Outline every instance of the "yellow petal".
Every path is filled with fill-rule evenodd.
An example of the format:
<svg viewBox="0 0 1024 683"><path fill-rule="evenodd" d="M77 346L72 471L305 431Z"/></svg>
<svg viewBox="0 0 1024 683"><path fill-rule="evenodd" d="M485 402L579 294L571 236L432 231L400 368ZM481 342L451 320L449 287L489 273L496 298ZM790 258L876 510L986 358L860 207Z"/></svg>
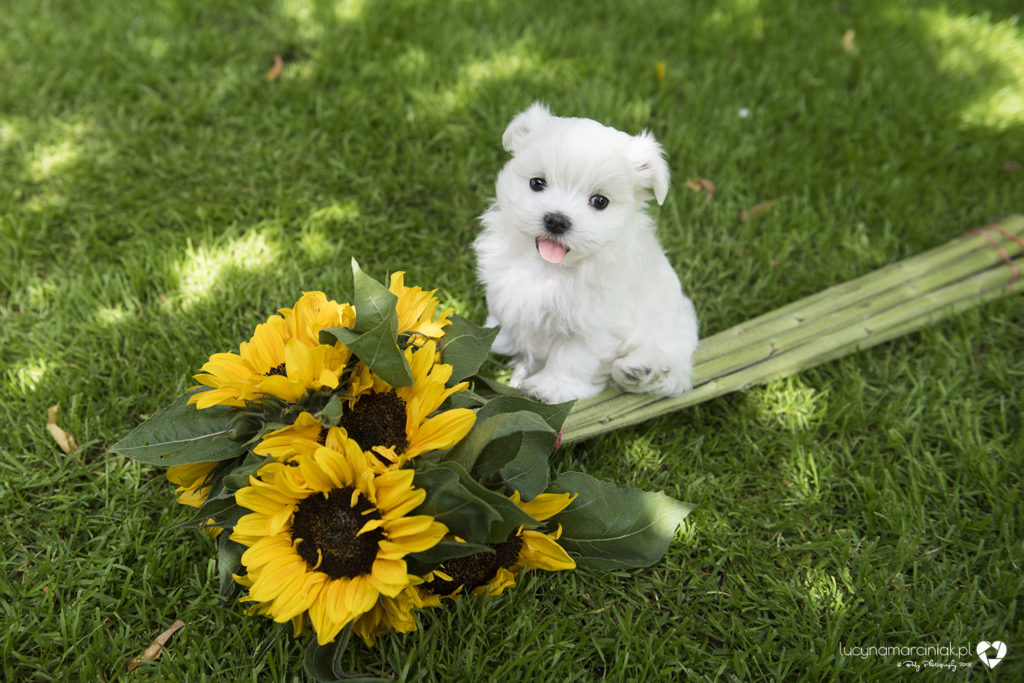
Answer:
<svg viewBox="0 0 1024 683"><path fill-rule="evenodd" d="M336 607L336 603L340 600L340 590L337 585L343 581L329 581L321 590L318 596L308 610L311 623L317 637L318 644L323 645L332 642L351 617L341 607Z"/></svg>
<svg viewBox="0 0 1024 683"><path fill-rule="evenodd" d="M372 609L378 598L380 593L368 576L357 576L352 579L346 592L346 606L354 616L364 613Z"/></svg>
<svg viewBox="0 0 1024 683"><path fill-rule="evenodd" d="M486 584L479 586L472 591L472 595L480 595L485 593L492 597L498 596L505 590L515 586L515 578L514 574L503 567L499 567L495 576Z"/></svg>
<svg viewBox="0 0 1024 683"><path fill-rule="evenodd" d="M262 379L258 385L259 390L262 392L289 402L297 402L304 394L306 390L305 384L284 376L278 375L273 375Z"/></svg>
<svg viewBox="0 0 1024 683"><path fill-rule="evenodd" d="M419 552L433 547L441 540L448 531L446 525L432 520L427 529L414 535L402 536L394 540L382 540L379 544L381 553L392 558L394 553L401 551L405 554Z"/></svg>
<svg viewBox="0 0 1024 683"><path fill-rule="evenodd" d="M401 560L379 558L374 562L372 572L368 579L371 586L382 595L393 597L397 595L410 584L406 563Z"/></svg>
<svg viewBox="0 0 1024 683"><path fill-rule="evenodd" d="M383 496L380 489L377 489L377 497L376 504L385 520L395 520L403 517L416 508L425 500L426 492L422 489L408 489L404 491L397 491L386 488Z"/></svg>
<svg viewBox="0 0 1024 683"><path fill-rule="evenodd" d="M296 499L283 494L277 489L257 480L253 480L251 485L238 490L235 495L236 502L240 505L256 512L270 516L274 516L296 503Z"/></svg>
<svg viewBox="0 0 1024 683"><path fill-rule="evenodd" d="M520 551L520 560L526 569L541 569L552 571L574 569L576 564L566 551L551 538L547 535L542 533L527 530L522 532L523 547Z"/></svg>
<svg viewBox="0 0 1024 683"><path fill-rule="evenodd" d="M312 350L298 339L289 339L285 346L285 358L287 375L290 380L296 381L307 387L311 385L314 380Z"/></svg>
<svg viewBox="0 0 1024 683"><path fill-rule="evenodd" d="M294 553L289 556L275 558L266 564L265 568L256 575L249 591L250 598L260 602L267 602L273 600L283 593L292 591L296 583L301 584L307 571L306 563Z"/></svg>
<svg viewBox="0 0 1024 683"><path fill-rule="evenodd" d="M242 516L234 526L232 538L234 538L234 534L241 536L247 536L264 537L273 535L269 533L269 517L258 513L253 513Z"/></svg>
<svg viewBox="0 0 1024 683"><path fill-rule="evenodd" d="M241 561L251 572L256 569L285 554L293 554L291 538L286 534L274 536L263 537L242 554Z"/></svg>
<svg viewBox="0 0 1024 683"><path fill-rule="evenodd" d="M294 581L289 590L284 591L272 602L271 613L275 621L280 624L293 619L309 608L317 597L328 577L320 572L312 572L307 574L302 581Z"/></svg>
<svg viewBox="0 0 1024 683"><path fill-rule="evenodd" d="M224 405L236 407L244 407L245 401L233 397L232 392L226 391L215 390L200 392L190 397L188 403L196 405L197 409L202 410L215 405Z"/></svg>
<svg viewBox="0 0 1024 683"><path fill-rule="evenodd" d="M518 500L518 492L516 493L517 498L514 502L525 512L538 521L543 521L562 511L575 499L577 494L564 493L560 494L552 493L541 493L530 501L525 503Z"/></svg>
<svg viewBox="0 0 1024 683"><path fill-rule="evenodd" d="M423 422L411 439L407 454L420 454L434 450L444 449L452 447L470 431L475 421L475 412L468 409L452 409L441 413Z"/></svg>
<svg viewBox="0 0 1024 683"><path fill-rule="evenodd" d="M318 490L328 490L332 488L343 488L354 485L356 478L356 471L359 465L347 452L342 453L326 447L321 447L312 455L312 460L323 474L332 484L331 486L318 487ZM300 470L303 466L301 460Z"/></svg>
<svg viewBox="0 0 1024 683"><path fill-rule="evenodd" d="M314 456L312 457L300 455L295 460L299 473L313 492L319 492L330 491L338 486L340 480L334 474L333 469L327 461L329 457L322 458Z"/></svg>
<svg viewBox="0 0 1024 683"><path fill-rule="evenodd" d="M393 540L396 540L406 536L415 535L425 532L429 529L434 522L434 518L428 515L419 515L417 516L405 517L387 522L388 537ZM382 519L380 523L384 523Z"/></svg>

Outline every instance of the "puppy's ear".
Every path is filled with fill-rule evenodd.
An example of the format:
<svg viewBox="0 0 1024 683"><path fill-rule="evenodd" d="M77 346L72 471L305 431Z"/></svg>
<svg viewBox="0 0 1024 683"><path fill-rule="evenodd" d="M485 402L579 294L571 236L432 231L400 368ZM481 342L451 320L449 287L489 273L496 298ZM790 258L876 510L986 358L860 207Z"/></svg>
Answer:
<svg viewBox="0 0 1024 683"><path fill-rule="evenodd" d="M546 106L539 102L536 102L527 109L519 114L510 122L503 135L502 141L504 149L513 154L520 148L523 141L549 122L552 116Z"/></svg>
<svg viewBox="0 0 1024 683"><path fill-rule="evenodd" d="M632 138L630 157L639 178L640 187L652 189L656 200L659 205L663 204L668 192L670 174L668 165L664 158L662 148L652 135L645 131Z"/></svg>

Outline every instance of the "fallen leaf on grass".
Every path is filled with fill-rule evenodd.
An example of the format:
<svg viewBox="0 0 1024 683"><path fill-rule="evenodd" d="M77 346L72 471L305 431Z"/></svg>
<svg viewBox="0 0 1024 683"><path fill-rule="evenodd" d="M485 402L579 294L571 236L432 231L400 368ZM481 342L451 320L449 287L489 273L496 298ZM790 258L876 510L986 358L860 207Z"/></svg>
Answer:
<svg viewBox="0 0 1024 683"><path fill-rule="evenodd" d="M664 80L666 69L666 64L664 61L660 61L656 64L655 71L655 75L656 81L660 83Z"/></svg>
<svg viewBox="0 0 1024 683"><path fill-rule="evenodd" d="M859 54L859 51L855 44L856 32L852 29L846 31L842 39L841 44L844 51L849 54L855 56Z"/></svg>
<svg viewBox="0 0 1024 683"><path fill-rule="evenodd" d="M172 635L186 625L185 622L179 619L174 621L172 625L162 633L156 637L153 641L140 656L134 659L126 665L126 671L130 672L143 665L145 661L155 661L162 653L162 649Z"/></svg>
<svg viewBox="0 0 1024 683"><path fill-rule="evenodd" d="M759 203L750 209L741 212L740 219L743 222L747 222L762 215L774 206L781 199L774 199Z"/></svg>
<svg viewBox="0 0 1024 683"><path fill-rule="evenodd" d="M284 66L283 58L279 55L275 55L272 67L266 72L265 77L270 81L276 81L280 76L283 70Z"/></svg>
<svg viewBox="0 0 1024 683"><path fill-rule="evenodd" d="M703 192L705 195L705 201L708 202L713 198L715 191L715 186L713 182L705 178L691 178L686 181L685 185L687 188L696 192Z"/></svg>
<svg viewBox="0 0 1024 683"><path fill-rule="evenodd" d="M78 446L73 436L62 429L56 423L57 415L60 405L56 404L48 409L46 427L49 432L61 450L67 454L78 450Z"/></svg>

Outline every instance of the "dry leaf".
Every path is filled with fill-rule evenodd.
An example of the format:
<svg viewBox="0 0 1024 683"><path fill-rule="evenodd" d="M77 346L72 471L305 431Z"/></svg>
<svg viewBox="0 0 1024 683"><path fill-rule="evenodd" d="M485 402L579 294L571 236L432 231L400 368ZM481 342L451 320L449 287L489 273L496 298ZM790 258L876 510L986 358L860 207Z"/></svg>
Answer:
<svg viewBox="0 0 1024 683"><path fill-rule="evenodd" d="M859 51L855 44L856 32L852 29L850 29L845 32L841 42L843 50L847 53L855 56L859 54Z"/></svg>
<svg viewBox="0 0 1024 683"><path fill-rule="evenodd" d="M179 619L174 621L172 625L157 637L153 641L140 656L134 659L126 665L126 671L130 672L143 665L144 661L154 661L161 655L163 646L165 645L172 635L186 625L185 622Z"/></svg>
<svg viewBox="0 0 1024 683"><path fill-rule="evenodd" d="M1021 164L1017 162L1012 160L1008 160L1000 166L999 172L1005 174L1016 172L1021 170Z"/></svg>
<svg viewBox="0 0 1024 683"><path fill-rule="evenodd" d="M759 203L750 209L742 211L740 217L741 221L746 222L755 218L756 218L766 212L776 204L780 199L774 199Z"/></svg>
<svg viewBox="0 0 1024 683"><path fill-rule="evenodd" d="M708 202L713 198L715 191L715 186L713 182L705 178L691 178L686 181L685 185L687 188L697 192L703 192L705 195L705 201Z"/></svg>
<svg viewBox="0 0 1024 683"><path fill-rule="evenodd" d="M655 74L656 81L661 82L664 80L666 69L666 63L663 61L656 63Z"/></svg>
<svg viewBox="0 0 1024 683"><path fill-rule="evenodd" d="M78 446L73 436L61 429L56 423L57 415L60 405L56 404L48 409L46 427L49 432L61 450L67 454L78 450Z"/></svg>
<svg viewBox="0 0 1024 683"><path fill-rule="evenodd" d="M268 81L276 81L280 76L283 70L284 66L283 58L279 55L275 55L273 65L265 74Z"/></svg>

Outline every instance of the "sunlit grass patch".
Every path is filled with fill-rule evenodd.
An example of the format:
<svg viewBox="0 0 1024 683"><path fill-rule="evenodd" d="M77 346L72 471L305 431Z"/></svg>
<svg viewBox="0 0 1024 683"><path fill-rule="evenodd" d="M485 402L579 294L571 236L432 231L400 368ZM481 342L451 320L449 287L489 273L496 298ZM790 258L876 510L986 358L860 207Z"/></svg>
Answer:
<svg viewBox="0 0 1024 683"><path fill-rule="evenodd" d="M965 103L961 116L964 124L986 126L1004 130L1011 126L1024 124L1024 43L1021 39L1022 21L1020 14L998 22L985 15L969 15L944 7L920 11L921 23L927 33L938 45L939 66L944 70L959 74L972 74L985 82L988 87L983 94Z"/></svg>

